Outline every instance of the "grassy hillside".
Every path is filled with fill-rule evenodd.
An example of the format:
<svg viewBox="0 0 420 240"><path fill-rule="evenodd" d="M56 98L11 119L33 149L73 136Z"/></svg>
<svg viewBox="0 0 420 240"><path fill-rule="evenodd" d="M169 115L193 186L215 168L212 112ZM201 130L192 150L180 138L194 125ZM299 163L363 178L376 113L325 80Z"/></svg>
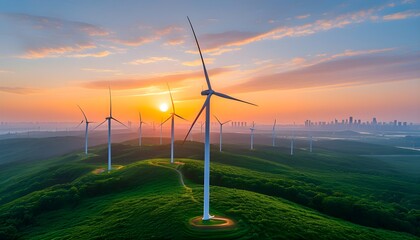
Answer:
<svg viewBox="0 0 420 240"><path fill-rule="evenodd" d="M178 166L187 187L179 183L180 174L168 164L169 145L137 147L129 142L113 146L114 164L124 166L110 173L94 174L93 170L105 167L107 150L103 147L96 148L88 158L80 154L72 154L39 162L28 162L2 169L0 173L0 239L28 238L33 239L51 239L55 238L78 239L174 239L197 238L234 239L312 239L316 238L333 239L415 239L414 234L419 234L420 219L419 176L413 169L419 169L419 159L414 155L400 167L389 159L363 157L353 154L322 150L312 154L300 150L293 156L289 156L284 149L259 146L255 152L234 145L226 146L226 152L220 153L214 148L212 152L211 187L211 213L232 218L237 222L237 228L209 233L205 230L198 230L187 225L190 218L200 215L202 210L202 160L202 151L202 143L177 144L175 155L185 158L179 160L186 164Z"/></svg>

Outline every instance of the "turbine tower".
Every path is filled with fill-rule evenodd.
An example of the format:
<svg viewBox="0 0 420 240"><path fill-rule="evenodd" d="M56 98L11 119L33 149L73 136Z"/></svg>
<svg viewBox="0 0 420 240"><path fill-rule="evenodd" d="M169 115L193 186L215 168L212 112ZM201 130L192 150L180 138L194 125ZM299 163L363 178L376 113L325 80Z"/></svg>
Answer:
<svg viewBox="0 0 420 240"><path fill-rule="evenodd" d="M162 145L162 130L163 124L163 120L161 117L160 131L160 145Z"/></svg>
<svg viewBox="0 0 420 240"><path fill-rule="evenodd" d="M202 220L208 220L212 217L209 212L209 204L210 194L209 189L210 181L209 177L210 173L210 102L211 96L215 95L219 97L237 101L257 106L256 105L245 101L234 98L222 93L217 92L212 89L210 81L201 51L199 44L192 25L190 19L187 17L194 36L197 47L199 52L208 89L201 92L201 95L207 96L205 101L202 107L191 126L184 140L184 142L187 138L197 120L200 116L204 109L206 109L205 124L204 164L204 190L203 213Z"/></svg>
<svg viewBox="0 0 420 240"><path fill-rule="evenodd" d="M253 150L254 140L254 136L255 124L253 121L252 126L250 129L251 133L251 138L250 149Z"/></svg>
<svg viewBox="0 0 420 240"><path fill-rule="evenodd" d="M227 121L222 123L217 117L218 116L214 116L218 122L220 126L220 134L219 147L219 151L222 152L222 131L223 125L231 121L232 120Z"/></svg>
<svg viewBox="0 0 420 240"><path fill-rule="evenodd" d="M170 119L171 119L171 161L170 159L171 164L174 163L174 122L175 116L181 119L186 120L186 119L177 114L176 113L174 104L170 88L168 83L168 90L170 95L172 106L172 113L171 113L169 118L164 121L161 125L161 126Z"/></svg>
<svg viewBox="0 0 420 240"><path fill-rule="evenodd" d="M312 153L312 146L313 142L312 133L310 136L310 144L309 148L311 153Z"/></svg>
<svg viewBox="0 0 420 240"><path fill-rule="evenodd" d="M295 131L293 128L293 135L291 139L291 150L290 155L293 155L294 153L294 145L295 135ZM295 127L295 121L293 126Z"/></svg>
<svg viewBox="0 0 420 240"><path fill-rule="evenodd" d="M143 145L142 144L142 125L143 123L147 124L147 123L142 121L142 117L140 111L139 114L139 146Z"/></svg>
<svg viewBox="0 0 420 240"><path fill-rule="evenodd" d="M89 122L84 112L80 106L78 105L77 105L81 111L84 117L84 120L82 120L80 124L79 123L79 127L83 122L85 122L85 155L88 155L88 132L89 124L94 122Z"/></svg>
<svg viewBox="0 0 420 240"><path fill-rule="evenodd" d="M111 135L111 121L113 120L128 128L127 126L117 119L112 116L112 103L111 90L109 86L110 105L110 107L109 116L105 118L106 119L92 130L94 130L100 126L107 121L108 123L108 172L112 171L111 170L112 159L111 158L111 142L112 144Z"/></svg>
<svg viewBox="0 0 420 240"><path fill-rule="evenodd" d="M272 130L272 146L275 147L276 134L275 130L276 124L276 120L275 118L274 124Z"/></svg>

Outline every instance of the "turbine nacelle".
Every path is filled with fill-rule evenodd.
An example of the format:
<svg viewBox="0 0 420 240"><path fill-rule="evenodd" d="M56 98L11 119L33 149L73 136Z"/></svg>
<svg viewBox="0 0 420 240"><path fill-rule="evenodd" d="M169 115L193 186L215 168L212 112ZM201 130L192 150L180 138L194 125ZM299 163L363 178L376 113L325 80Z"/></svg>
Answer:
<svg viewBox="0 0 420 240"><path fill-rule="evenodd" d="M203 90L201 93L202 96L210 95L214 93L214 91L210 89L206 90Z"/></svg>

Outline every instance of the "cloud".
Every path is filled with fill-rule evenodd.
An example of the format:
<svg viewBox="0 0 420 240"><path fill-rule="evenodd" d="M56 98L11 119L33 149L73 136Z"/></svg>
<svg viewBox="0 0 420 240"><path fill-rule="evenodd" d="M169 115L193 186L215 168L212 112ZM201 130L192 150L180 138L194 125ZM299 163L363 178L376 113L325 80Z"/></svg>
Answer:
<svg viewBox="0 0 420 240"><path fill-rule="evenodd" d="M141 88L145 88L160 85L164 85L169 82L171 86L176 87L177 85L182 86L183 81L194 79L204 79L203 73L200 69L200 71L188 72L176 73L157 76L145 78L133 79L120 79L104 80L94 81L82 84L83 87L93 89L107 89L110 84L113 88L111 89L120 90L134 89ZM231 68L217 68L209 70L209 75L212 76L220 75L234 70Z"/></svg>
<svg viewBox="0 0 420 240"><path fill-rule="evenodd" d="M0 85L0 91L3 92L18 94L25 95L34 93L39 92L39 91L40 90L31 88L17 87L1 87Z"/></svg>
<svg viewBox="0 0 420 240"><path fill-rule="evenodd" d="M387 21L394 20L401 20L409 18L418 17L420 16L420 12L418 11L414 11L410 10L408 11L400 12L383 16L383 20Z"/></svg>
<svg viewBox="0 0 420 240"><path fill-rule="evenodd" d="M206 34L198 37L202 46L203 52L208 52L208 53L221 51L221 49L228 48L237 47L264 40L277 40L289 37L300 37L312 35L317 33L339 28L343 28L350 25L359 24L368 21L377 21L378 17L377 14L380 14L382 10L390 6L385 5L380 7L362 10L355 12L341 15L326 19L321 19L308 23L302 25L277 27L264 32L253 32L231 31L227 31L222 33L210 34ZM187 51L187 52L196 54L198 51ZM303 15L297 17L305 18L308 15ZM414 16L416 14L412 12L410 16Z"/></svg>
<svg viewBox="0 0 420 240"><path fill-rule="evenodd" d="M8 70L0 69L0 74L3 73L15 73L13 72Z"/></svg>
<svg viewBox="0 0 420 240"><path fill-rule="evenodd" d="M89 57L93 57L98 58L105 57L111 54L109 51L102 51L100 52L93 53L89 53L79 54L71 55L68 57L80 58Z"/></svg>
<svg viewBox="0 0 420 240"><path fill-rule="evenodd" d="M103 73L118 73L119 71L120 70L108 69L104 69L88 68L83 68L80 70L92 72Z"/></svg>
<svg viewBox="0 0 420 240"><path fill-rule="evenodd" d="M25 54L20 56L20 58L31 59L35 59L49 57L56 57L64 55L68 53L80 52L89 49L94 48L96 47L92 44L86 43L88 44L77 44L73 46L50 47L34 48L36 49L27 50Z"/></svg>
<svg viewBox="0 0 420 240"><path fill-rule="evenodd" d="M186 66L201 66L202 64L201 59L198 59L193 61L187 62L183 62L182 64ZM213 64L215 59L213 58L207 58L204 60L206 65Z"/></svg>
<svg viewBox="0 0 420 240"><path fill-rule="evenodd" d="M165 45L174 46L183 44L185 42L184 39L178 38L174 38L176 39L170 39L166 41Z"/></svg>
<svg viewBox="0 0 420 240"><path fill-rule="evenodd" d="M307 15L301 15L294 17L297 19L305 19L311 16L310 14L305 14Z"/></svg>
<svg viewBox="0 0 420 240"><path fill-rule="evenodd" d="M170 26L162 28L161 28L145 34L145 36L132 37L124 38L115 38L111 41L113 41L120 44L128 46L140 46L149 43L157 41L165 37L171 39L166 41L167 46L168 45L176 45L181 44L180 41L182 41L180 38L179 34L184 31L183 28L182 28L175 26Z"/></svg>
<svg viewBox="0 0 420 240"><path fill-rule="evenodd" d="M95 39L104 37L111 33L102 28L91 24L75 21L70 21L62 19L18 13L1 13L0 20L14 27L7 29L7 33L11 38L15 38L15 42L25 53L18 56L29 59L35 59L39 58L64 56L68 54L72 54L81 52L87 49L96 48Z"/></svg>
<svg viewBox="0 0 420 240"><path fill-rule="evenodd" d="M233 88L228 90L240 92L249 92L269 90L281 90L320 87L361 85L385 82L406 80L419 79L420 75L418 68L420 64L420 52L415 54L395 55L389 55L381 54L353 56L344 58L339 58L290 71L265 75L257 76L237 85Z"/></svg>
<svg viewBox="0 0 420 240"><path fill-rule="evenodd" d="M177 61L177 60L167 57L151 57L149 58L139 59L128 62L128 64L137 65L142 64L146 64L159 62L164 61Z"/></svg>

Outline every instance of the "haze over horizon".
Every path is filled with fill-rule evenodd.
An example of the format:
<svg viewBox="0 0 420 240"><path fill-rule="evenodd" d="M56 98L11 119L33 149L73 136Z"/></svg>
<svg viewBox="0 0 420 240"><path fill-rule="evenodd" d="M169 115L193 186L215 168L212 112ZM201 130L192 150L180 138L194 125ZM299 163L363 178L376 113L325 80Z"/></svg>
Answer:
<svg viewBox="0 0 420 240"><path fill-rule="evenodd" d="M159 121L164 114L158 108L163 103L170 104L166 83L171 85L178 114L192 121L205 99L199 94L205 83L197 51L186 17L190 17L196 31L214 88L238 98L258 104L258 108L219 99L212 101L212 113L226 119L271 123L275 117L281 124L297 122L302 123L307 119L326 121L346 119L350 116L367 121L375 117L380 121L403 121L420 123L420 44L420 4L413 0L390 1L263 1L223 1L218 2L170 1L71 1L67 2L41 1L0 2L0 121L32 122L65 121L80 121L81 115L76 103L83 108L91 121L101 122L107 114L109 101L107 88L111 85L113 97L113 115L123 121L137 119L139 109L146 121Z"/></svg>

